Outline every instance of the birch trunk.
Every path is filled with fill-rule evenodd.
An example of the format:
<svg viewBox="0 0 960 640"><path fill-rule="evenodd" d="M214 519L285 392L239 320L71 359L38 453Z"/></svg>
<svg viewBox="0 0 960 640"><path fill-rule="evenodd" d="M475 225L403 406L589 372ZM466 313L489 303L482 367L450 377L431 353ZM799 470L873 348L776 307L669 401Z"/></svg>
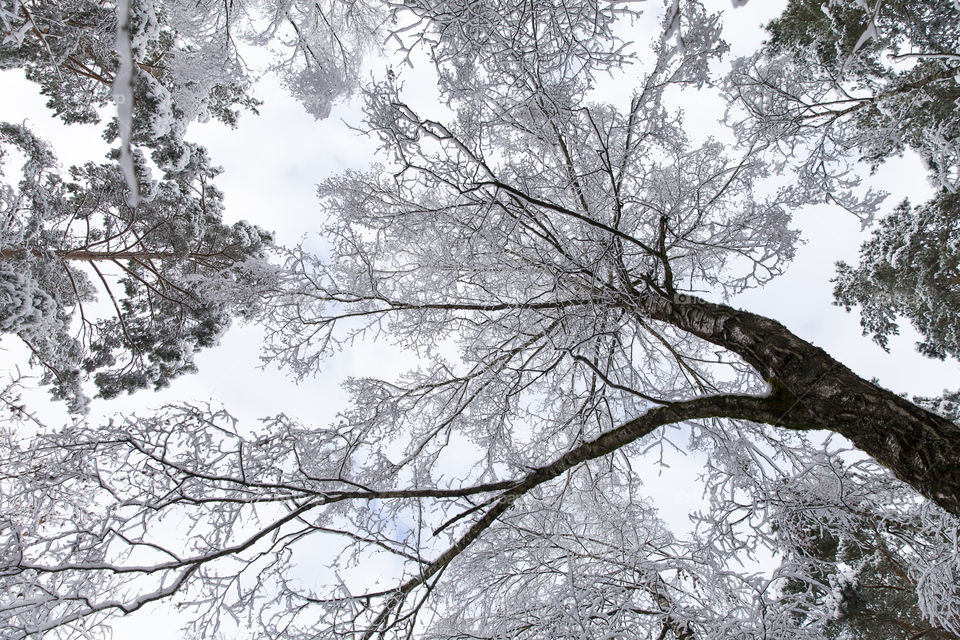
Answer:
<svg viewBox="0 0 960 640"><path fill-rule="evenodd" d="M798 337L780 323L765 317L723 305L695 299L682 305L656 296L642 296L638 304L645 314L734 352L754 368L771 386L778 417L772 421L765 415L757 414L756 421L792 429L826 429L842 435L890 470L900 479L951 513L960 516L960 426L862 378L821 349Z"/></svg>

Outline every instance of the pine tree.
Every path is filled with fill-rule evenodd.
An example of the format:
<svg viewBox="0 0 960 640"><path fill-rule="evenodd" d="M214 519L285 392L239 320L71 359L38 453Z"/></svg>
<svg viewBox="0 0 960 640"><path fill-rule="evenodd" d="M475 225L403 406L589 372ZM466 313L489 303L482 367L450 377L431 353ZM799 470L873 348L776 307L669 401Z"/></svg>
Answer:
<svg viewBox="0 0 960 640"><path fill-rule="evenodd" d="M132 0L130 34L136 66L134 77L134 140L142 145L179 147L187 124L210 117L235 125L241 109L256 111L259 102L250 95L250 83L236 49L230 43L228 35L229 5L212 6L197 4L191 14L189 5L161 5L148 0ZM62 2L14 2L0 23L0 69L22 69L28 79L38 84L53 113L68 123L97 123L112 100L119 61L117 50L117 14L115 3L86 0L66 0ZM107 129L108 140L117 134L115 125Z"/></svg>
<svg viewBox="0 0 960 640"><path fill-rule="evenodd" d="M956 76L960 65L960 7L951 0L791 0L781 16L767 25L771 35L763 55L774 57L782 55L793 60L797 68L838 90L836 100L809 108L833 119L849 118L858 133L853 140L863 158L875 165L910 148L924 155L938 180L957 180L955 148L960 131L956 116L960 87Z"/></svg>
<svg viewBox="0 0 960 640"><path fill-rule="evenodd" d="M836 302L850 310L854 305L859 306L864 333L872 335L877 342L886 349L889 337L898 333L897 317L907 317L924 338L917 346L920 353L937 358L960 358L960 195L943 190L934 199L916 208L905 201L879 223L870 240L861 247L859 266L853 267L845 263L839 263L835 289Z"/></svg>
<svg viewBox="0 0 960 640"><path fill-rule="evenodd" d="M253 314L257 288L266 285L272 276L264 258L271 244L271 234L247 223L223 224L222 194L211 183L219 170L211 166L203 149L187 143L191 158L185 166L154 181L142 155L136 158L142 200L135 209L127 204L128 189L117 163L87 163L60 175L51 148L23 126L5 124L0 125L0 145L18 150L28 158L18 186L3 184L0 271L3 283L2 326L4 333L16 334L31 350L34 362L45 367L44 382L52 385L56 396L69 399L73 410L81 410L85 399L79 383L92 375L100 394L107 398L124 391L164 386L174 377L194 370L194 351L214 345L233 317ZM98 292L110 304L108 317L89 310Z"/></svg>

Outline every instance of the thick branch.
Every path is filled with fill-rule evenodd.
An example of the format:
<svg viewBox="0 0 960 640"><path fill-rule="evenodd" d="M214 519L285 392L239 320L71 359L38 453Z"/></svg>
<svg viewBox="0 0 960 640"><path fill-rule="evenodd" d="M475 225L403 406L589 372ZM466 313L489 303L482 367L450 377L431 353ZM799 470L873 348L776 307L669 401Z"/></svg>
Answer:
<svg viewBox="0 0 960 640"><path fill-rule="evenodd" d="M904 481L951 513L960 516L960 465L956 462L960 447L960 427L944 418L917 406L901 397L862 378L821 349L798 337L781 324L771 319L727 306L694 299L689 304L678 304L653 295L637 297L638 305L647 316L670 324L739 355L774 387L774 396L780 399L780 416L770 424L796 429L826 429L843 435Z"/></svg>
<svg viewBox="0 0 960 640"><path fill-rule="evenodd" d="M746 419L757 422L775 423L780 419L779 409L782 399L775 395L769 397L724 395L720 396L708 396L653 409L621 426L575 448L548 465L535 469L499 498L487 512L481 517L452 545L433 561L423 566L418 574L396 589L364 635L364 639L371 638L389 628L388 622L391 613L399 608L413 590L425 584L477 539L518 499L536 487L557 477L583 463L609 454L666 425L690 420L722 417Z"/></svg>

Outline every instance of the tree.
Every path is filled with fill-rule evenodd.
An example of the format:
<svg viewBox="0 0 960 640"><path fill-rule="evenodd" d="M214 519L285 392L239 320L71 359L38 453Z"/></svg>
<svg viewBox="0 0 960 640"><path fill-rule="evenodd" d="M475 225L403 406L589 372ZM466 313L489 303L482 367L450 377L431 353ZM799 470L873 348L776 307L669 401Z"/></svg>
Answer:
<svg viewBox="0 0 960 640"><path fill-rule="evenodd" d="M910 0L855 1L790 0L783 14L769 25L770 39L754 57L737 62L729 80L730 90L750 115L738 124L741 134L751 139L774 141L795 158L797 150L806 148L801 173L811 186L841 185L852 188L859 180L843 167L843 157L854 154L874 167L909 148L919 153L927 163L938 192L928 203L915 209L904 203L882 221L869 242L863 245L859 267L838 264L836 300L848 310L859 305L865 334L872 334L885 349L888 336L897 333L896 315L906 317L925 338L917 347L927 355L940 358L957 355L956 336L960 328L955 311L956 255L952 248L958 243L955 196L958 172L956 112L960 89L956 78L960 65L960 10L954 2L914 2ZM860 213L868 218L879 202L874 197ZM854 204L849 193L838 198L841 203Z"/></svg>
<svg viewBox="0 0 960 640"><path fill-rule="evenodd" d="M941 184L953 184L957 176L955 151L950 150L957 137L954 120L955 102L960 93L955 76L960 58L960 30L956 27L960 11L954 2L885 1L876 3L860 2L832 3L828 6L821 2L791 2L782 17L770 24L770 51L796 56L813 54L824 75L821 80L833 83L835 90L845 92L845 98L830 107L830 117L849 118L860 133L856 143L863 158L874 164L910 148L921 152ZM865 96L851 97L852 92L864 92Z"/></svg>
<svg viewBox="0 0 960 640"><path fill-rule="evenodd" d="M671 639L820 638L830 631L829 609L842 609L845 583L822 585L823 566L858 558L810 550L816 531L875 547L908 531L914 546L894 558L916 574L916 615L945 636L960 633L955 535L960 504L960 474L953 458L960 441L955 414L938 415L866 380L773 320L710 301L765 282L782 271L798 238L789 226L790 210L819 195L795 186L771 189L763 182L777 167L761 143L730 151L715 141L693 144L664 100L671 88L707 85L710 63L724 53L717 20L696 3L671 3L637 92L624 108L586 101L595 74L620 55L603 33L567 39L559 25L593 5L536 3L457 33L479 51L494 42L496 56L479 56L460 74L454 56L439 59L452 116L447 124L416 112L394 79L373 83L366 92L366 121L388 155L384 166L331 179L322 185L329 256L291 250L277 287L263 293L269 355L302 377L314 373L326 355L360 337L382 335L418 351L423 365L399 380L351 379L352 404L331 427L305 427L281 415L251 430L215 407L174 406L149 416L44 434L32 444L7 441L0 488L4 501L0 614L11 639L96 627L104 617L168 598L193 613L195 636L233 635L247 625L268 637L584 638L629 636ZM643 453L674 424L687 424L694 446L705 451L710 504L694 537L672 537L636 495L645 474ZM815 447L808 430L838 432L886 468L851 462L833 447ZM770 576L735 569L750 554L778 544L785 566ZM303 567L325 549L341 554L328 582ZM345 572L374 563L380 585ZM897 526L869 533L887 515Z"/></svg>
<svg viewBox="0 0 960 640"><path fill-rule="evenodd" d="M954 102L960 94L956 77L960 52L959 10L952 0L923 1L791 0L782 16L768 26L771 36L763 50L734 64L727 90L737 107L731 114L742 136L776 146L785 154L784 161L801 165L800 175L811 189L832 191L827 199L854 208L857 202L846 192L859 182L848 160L853 156L874 166L910 148L922 155L938 185L954 192L958 177L957 133ZM867 218L876 210L877 198L855 210Z"/></svg>
<svg viewBox="0 0 960 640"><path fill-rule="evenodd" d="M860 306L863 331L872 335L886 349L888 337L898 331L896 316L908 318L925 339L917 348L926 355L942 359L946 357L960 358L960 309L958 305L958 284L960 280L960 214L957 195L943 189L934 199L919 207L912 207L906 200L891 214L883 219L871 238L861 249L861 263L855 268L843 263L839 263L835 291L838 302L849 309L854 305Z"/></svg>
<svg viewBox="0 0 960 640"><path fill-rule="evenodd" d="M234 125L240 108L256 111L257 101L249 95L250 80L229 31L233 10L229 4L128 2L119 5L81 0L55 3L13 2L0 9L0 69L21 68L49 99L48 107L67 124L100 122L103 109L113 97L130 107L107 125L103 136L110 142L120 137L119 165L88 163L70 170L69 177L58 174L53 150L22 126L3 125L0 143L28 157L18 189L4 184L2 244L0 253L5 308L2 333L16 335L30 348L32 363L41 365L55 397L68 399L70 411L84 411L87 401L82 382L91 376L103 398L147 387L160 388L182 373L195 371L193 351L215 345L234 315L251 316L251 290L267 285L272 277L263 253L270 245L270 234L247 223L222 225L222 195L211 183L217 173L202 148L183 139L190 122L213 117ZM97 288L111 301L112 317L93 311ZM123 60L121 36L129 50L129 93L122 91ZM161 170L163 179L153 180L149 161Z"/></svg>
<svg viewBox="0 0 960 640"><path fill-rule="evenodd" d="M789 602L799 624L820 627L825 638L907 638L918 637L951 639L958 637L956 625L931 625L920 612L953 600L956 565L943 552L949 546L941 536L950 534L950 527L939 522L898 483L879 478L869 461L844 462L825 447L809 456L810 465L803 473L757 488L771 511L773 544L778 548L782 562L777 571L783 581L782 599ZM930 578L942 570L951 575L944 581Z"/></svg>
<svg viewBox="0 0 960 640"><path fill-rule="evenodd" d="M162 146L186 163L190 153L180 148L187 123L212 117L234 125L241 109L256 111L257 101L249 95L250 82L241 59L229 36L230 5L211 3L172 3L164 5L137 1L131 2L129 35L134 61L132 94L135 111L133 141L152 147ZM119 30L116 4L76 0L52 3L24 2L17 0L3 10L0 69L23 69L27 78L38 84L53 112L67 123L96 123L102 119L101 111L114 97L120 60L116 45ZM115 121L104 134L110 141L119 134Z"/></svg>
<svg viewBox="0 0 960 640"><path fill-rule="evenodd" d="M257 288L268 286L274 277L263 256L272 243L269 233L246 223L222 224L222 195L211 183L219 170L211 166L202 148L190 146L190 163L156 181L140 155L137 166L142 199L136 207L128 206L128 188L116 163L72 167L67 178L58 172L52 150L23 126L0 123L0 150L19 151L27 158L18 187L3 183L0 271L4 287L0 326L5 334L15 335L31 350L33 362L44 368L44 382L52 385L54 397L68 399L71 410L82 411L86 401L80 382L92 375L101 396L108 397L146 387L161 387L180 374L194 370L194 351L214 345L234 315L252 315ZM105 317L90 308L98 290L111 302L112 314ZM79 326L72 325L73 312L79 312Z"/></svg>

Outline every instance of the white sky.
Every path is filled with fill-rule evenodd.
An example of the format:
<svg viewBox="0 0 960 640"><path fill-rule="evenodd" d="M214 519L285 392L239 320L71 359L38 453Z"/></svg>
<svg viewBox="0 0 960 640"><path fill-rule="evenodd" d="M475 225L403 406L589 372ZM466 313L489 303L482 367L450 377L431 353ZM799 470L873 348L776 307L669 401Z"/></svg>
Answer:
<svg viewBox="0 0 960 640"><path fill-rule="evenodd" d="M244 114L236 131L216 123L192 126L189 138L208 147L212 160L226 169L216 183L225 193L229 219L245 219L275 231L279 243L294 244L314 228L313 222L320 214L314 187L319 181L345 168L362 168L370 162L375 145L346 126L358 121L355 105L339 104L328 119L317 123L271 79L259 83L256 94L265 101L259 117ZM799 211L794 220L806 239L788 273L768 286L739 296L733 304L776 318L865 377L877 377L882 384L900 393L937 395L945 388L960 388L960 368L956 363L932 361L915 354L910 326L903 326L904 335L892 341L889 355L861 334L857 316L831 305L834 261L856 262L858 248L864 237L855 218L835 208L820 206ZM182 377L161 393L144 392L109 403L95 402L93 414L142 411L167 401L216 399L240 417L250 420L279 412L320 423L328 422L345 400L337 385L346 375L375 374L384 377L405 367L404 354L383 345L364 345L331 360L322 376L298 385L273 369L259 370L259 334L255 328L235 326L217 348L202 352L197 358L200 374ZM106 150L96 126L62 126L50 116L42 97L16 72L0 72L0 121L27 122L37 134L52 141L63 165L101 159ZM700 466L695 458L668 452L665 459L672 465L650 482L651 495L670 524L686 530L686 513L699 504L699 485L694 481ZM726 9L726 35L735 55L752 52L764 36L758 26L780 13L785 1L757 0L731 12L729 0L705 1L708 8ZM918 159L909 158L887 162L869 182L894 193L884 206L885 212L906 196L919 203L931 191ZM140 640L171 636L169 611L142 613L117 626L115 638ZM711 131L722 114L722 103L700 95L685 108L693 130ZM422 77L406 83L424 96L431 92ZM0 370L14 364L15 350L1 353Z"/></svg>

